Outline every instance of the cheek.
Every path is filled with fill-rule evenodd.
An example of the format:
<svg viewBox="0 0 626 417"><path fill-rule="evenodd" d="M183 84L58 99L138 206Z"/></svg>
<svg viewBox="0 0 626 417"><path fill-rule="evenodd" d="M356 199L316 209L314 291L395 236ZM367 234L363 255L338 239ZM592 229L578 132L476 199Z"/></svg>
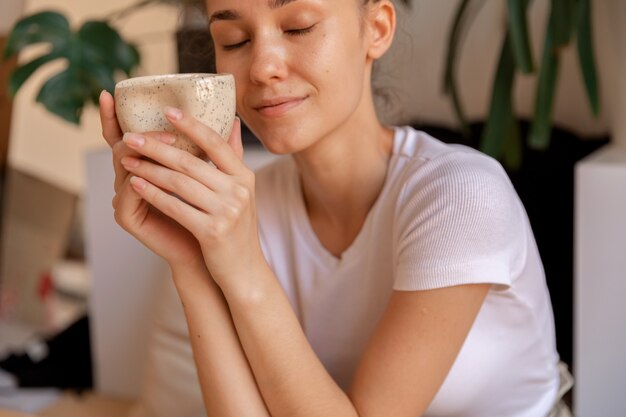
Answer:
<svg viewBox="0 0 626 417"><path fill-rule="evenodd" d="M334 98L339 102L353 101L362 89L365 72L365 55L360 37L353 36L327 37L322 44L322 47L316 49L316 54L309 59L315 59L316 65L307 67L316 69L316 76L320 77L319 81L337 93Z"/></svg>

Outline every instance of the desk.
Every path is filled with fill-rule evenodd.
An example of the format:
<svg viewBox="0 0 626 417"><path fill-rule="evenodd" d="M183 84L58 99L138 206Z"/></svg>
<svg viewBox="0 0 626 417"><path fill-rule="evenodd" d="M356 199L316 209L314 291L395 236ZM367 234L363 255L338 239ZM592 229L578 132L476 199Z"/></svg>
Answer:
<svg viewBox="0 0 626 417"><path fill-rule="evenodd" d="M132 407L133 402L128 400L122 400L109 397L104 397L89 393L80 396L73 393L66 393L60 400L49 408L35 416L42 417L112 417L110 416L122 417L126 416ZM34 415L0 409L0 417L31 417Z"/></svg>

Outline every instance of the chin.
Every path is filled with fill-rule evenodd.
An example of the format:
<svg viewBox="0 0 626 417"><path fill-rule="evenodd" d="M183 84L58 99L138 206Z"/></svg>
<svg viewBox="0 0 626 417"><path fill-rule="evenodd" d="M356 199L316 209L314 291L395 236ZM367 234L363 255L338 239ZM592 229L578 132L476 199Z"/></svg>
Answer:
<svg viewBox="0 0 626 417"><path fill-rule="evenodd" d="M269 124L265 123L261 126L248 126L255 135L269 152L279 155L292 154L297 153L309 147L314 141L312 138L311 132L299 123L297 127L290 124L271 123Z"/></svg>

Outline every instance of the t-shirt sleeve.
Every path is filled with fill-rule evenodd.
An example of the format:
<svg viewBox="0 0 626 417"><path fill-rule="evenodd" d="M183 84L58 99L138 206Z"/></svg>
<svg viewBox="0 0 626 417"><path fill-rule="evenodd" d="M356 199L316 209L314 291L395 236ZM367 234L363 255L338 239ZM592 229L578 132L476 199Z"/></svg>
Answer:
<svg viewBox="0 0 626 417"><path fill-rule="evenodd" d="M432 289L472 283L489 283L509 287L512 280L512 264L523 248L524 232L521 204L505 172L497 161L478 153L465 151L446 154L424 163L408 176L398 202L394 234L396 239L396 269L394 289L403 291Z"/></svg>

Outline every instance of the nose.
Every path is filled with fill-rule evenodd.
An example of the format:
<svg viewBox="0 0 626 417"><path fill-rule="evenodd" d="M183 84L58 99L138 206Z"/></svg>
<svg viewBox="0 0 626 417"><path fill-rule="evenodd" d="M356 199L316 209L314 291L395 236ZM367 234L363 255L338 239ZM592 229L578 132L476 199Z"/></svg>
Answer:
<svg viewBox="0 0 626 417"><path fill-rule="evenodd" d="M287 52L278 39L257 39L253 46L250 68L250 78L253 83L260 84L270 84L284 79L288 75Z"/></svg>

